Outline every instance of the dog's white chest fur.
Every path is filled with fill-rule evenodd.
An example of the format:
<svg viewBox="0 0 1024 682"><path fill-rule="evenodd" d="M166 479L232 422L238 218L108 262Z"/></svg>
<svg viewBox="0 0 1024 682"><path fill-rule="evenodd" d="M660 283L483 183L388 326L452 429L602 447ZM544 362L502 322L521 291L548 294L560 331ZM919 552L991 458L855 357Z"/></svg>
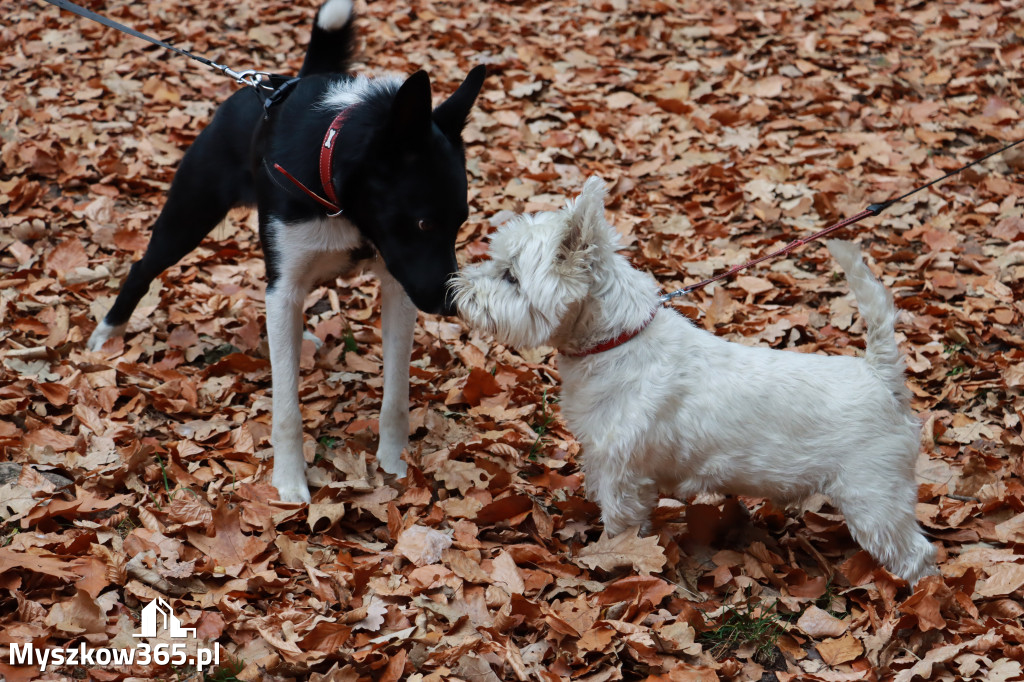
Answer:
<svg viewBox="0 0 1024 682"><path fill-rule="evenodd" d="M352 267L351 255L361 244L363 240L357 228L344 218L324 218L286 225L278 221L271 221L267 228L274 233L270 238L278 245L279 260L278 266L282 276L293 290L305 294L313 284L344 274Z"/></svg>

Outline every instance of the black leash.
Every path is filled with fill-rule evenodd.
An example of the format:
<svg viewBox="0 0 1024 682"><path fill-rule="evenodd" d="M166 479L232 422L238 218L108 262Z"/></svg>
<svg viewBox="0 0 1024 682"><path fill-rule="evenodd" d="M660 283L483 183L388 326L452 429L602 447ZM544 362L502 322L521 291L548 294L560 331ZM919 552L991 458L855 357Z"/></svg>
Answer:
<svg viewBox="0 0 1024 682"><path fill-rule="evenodd" d="M705 287L710 284L727 278L752 266L787 254L797 247L818 239L830 233L853 224L867 217L876 216L891 205L965 170L987 159L1002 153L1023 142L1024 137L965 165L895 198L879 203L872 204L858 214L842 220L806 238L795 240L778 250L729 269L712 277L663 295L659 299L662 304Z"/></svg>
<svg viewBox="0 0 1024 682"><path fill-rule="evenodd" d="M918 192L944 180L992 157L998 155L1023 142L1023 138L1006 145L999 149L989 153L969 163L904 194L898 197L889 200L880 204L873 204L868 208L878 207L874 214L876 215L881 211L893 204L898 202Z"/></svg>
<svg viewBox="0 0 1024 682"><path fill-rule="evenodd" d="M276 90L282 83L289 81L287 77L254 70L236 71L227 66L215 62L211 60L152 37L87 9L67 0L45 0L50 4L101 24L167 49L217 70L234 79L237 83L254 87L259 94L263 90Z"/></svg>

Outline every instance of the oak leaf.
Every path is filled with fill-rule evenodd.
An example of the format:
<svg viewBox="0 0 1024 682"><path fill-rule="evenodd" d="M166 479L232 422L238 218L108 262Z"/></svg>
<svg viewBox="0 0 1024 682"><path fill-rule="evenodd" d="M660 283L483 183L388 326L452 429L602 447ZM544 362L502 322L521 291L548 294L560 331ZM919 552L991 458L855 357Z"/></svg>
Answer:
<svg viewBox="0 0 1024 682"><path fill-rule="evenodd" d="M416 525L408 528L400 534L394 548L395 553L405 557L418 566L439 563L443 551L452 545L452 539L450 535L431 528Z"/></svg>
<svg viewBox="0 0 1024 682"><path fill-rule="evenodd" d="M268 543L259 536L244 534L241 530L238 510L229 508L223 500L213 512L212 537L192 530L187 531L188 541L197 549L213 559L221 566L232 566L249 562L264 551Z"/></svg>
<svg viewBox="0 0 1024 682"><path fill-rule="evenodd" d="M201 528L207 527L212 521L213 516L211 507L194 495L187 492L182 492L174 499L168 510L168 517L170 521L190 527Z"/></svg>
<svg viewBox="0 0 1024 682"><path fill-rule="evenodd" d="M365 605L366 612L366 616L362 619L352 624L352 631L361 629L373 632L378 632L385 621L387 610L385 602L378 596L374 594L370 596L368 601Z"/></svg>
<svg viewBox="0 0 1024 682"><path fill-rule="evenodd" d="M826 640L816 645L817 650L827 664L834 666L851 661L859 657L864 652L864 645L852 633L848 633L842 637Z"/></svg>
<svg viewBox="0 0 1024 682"><path fill-rule="evenodd" d="M600 568L605 571L611 571L624 567L630 567L641 573L650 573L659 572L665 564L667 559L655 536L639 537L639 529L635 527L610 538L605 533L595 542L584 547L573 561L590 569Z"/></svg>
<svg viewBox="0 0 1024 682"><path fill-rule="evenodd" d="M818 607L811 604L801 615L797 622L797 627L803 632L812 638L827 637L838 637L845 633L850 625Z"/></svg>

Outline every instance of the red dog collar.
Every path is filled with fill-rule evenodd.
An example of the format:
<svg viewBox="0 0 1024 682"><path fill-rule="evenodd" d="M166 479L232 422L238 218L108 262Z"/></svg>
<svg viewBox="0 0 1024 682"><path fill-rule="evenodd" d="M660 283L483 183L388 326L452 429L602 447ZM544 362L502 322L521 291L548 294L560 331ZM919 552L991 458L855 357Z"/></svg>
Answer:
<svg viewBox="0 0 1024 682"><path fill-rule="evenodd" d="M334 144L339 132L350 112L348 107L339 113L332 121L326 133L320 150L319 161L319 168L321 184L326 198L322 197L311 190L277 163L274 164L274 168L281 173L307 195L331 211L329 216L334 217L342 213L332 182L333 172L333 154Z"/></svg>
<svg viewBox="0 0 1024 682"><path fill-rule="evenodd" d="M560 351L563 355L575 358L579 358L604 352L617 347L631 340L641 333L652 322L656 315L658 309L655 309L647 320L638 328L634 330L629 330L612 339L603 342L585 350L573 353Z"/></svg>

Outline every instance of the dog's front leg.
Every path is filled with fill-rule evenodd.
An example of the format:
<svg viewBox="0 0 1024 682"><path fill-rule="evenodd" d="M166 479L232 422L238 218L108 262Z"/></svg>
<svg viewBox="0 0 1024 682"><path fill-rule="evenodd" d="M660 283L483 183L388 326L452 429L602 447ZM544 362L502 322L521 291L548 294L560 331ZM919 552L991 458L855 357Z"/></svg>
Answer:
<svg viewBox="0 0 1024 682"><path fill-rule="evenodd" d="M379 420L379 445L377 451L378 464L387 473L402 477L407 474L407 466L400 456L408 446L409 432L409 371L415 323L417 315L415 306L399 283L381 267L377 272L381 280L382 302L382 344L384 383L382 403Z"/></svg>
<svg viewBox="0 0 1024 682"><path fill-rule="evenodd" d="M272 442L273 450L273 485L277 488L282 502L310 502L310 497L305 471L306 467L303 455L303 426L298 393L299 368L302 334L302 310L304 291L279 280L268 288L266 295L267 330L272 370L273 408Z"/></svg>
<svg viewBox="0 0 1024 682"><path fill-rule="evenodd" d="M641 536L650 535L652 527L650 519L652 511L657 502L657 490L654 482L649 479L640 479L628 478L620 482L618 488L611 486L603 487L597 494L599 505L602 511L602 520L608 536L614 536L630 528L637 527Z"/></svg>
<svg viewBox="0 0 1024 682"><path fill-rule="evenodd" d="M601 510L601 515L607 536L614 536L632 527L639 527L641 535L649 534L651 512L657 501L657 487L654 481L638 470L637 463L626 454L631 451L620 444L602 447L588 447L584 442L583 465L585 477L584 482L588 499L596 501Z"/></svg>

